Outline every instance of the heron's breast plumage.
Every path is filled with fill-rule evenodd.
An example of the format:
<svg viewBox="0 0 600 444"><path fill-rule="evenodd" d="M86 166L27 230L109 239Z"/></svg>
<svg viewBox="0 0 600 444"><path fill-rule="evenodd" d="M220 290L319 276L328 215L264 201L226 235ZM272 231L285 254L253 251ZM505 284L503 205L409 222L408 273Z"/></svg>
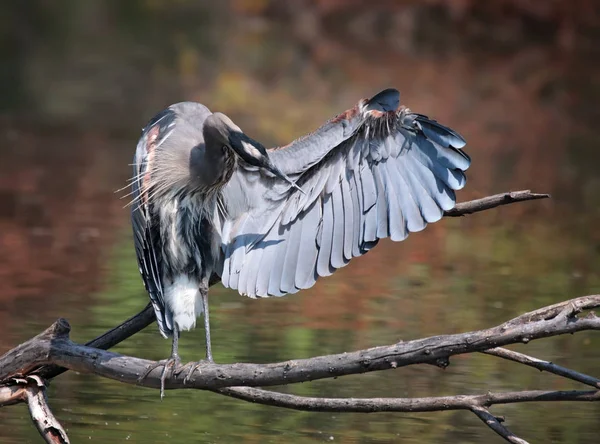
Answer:
<svg viewBox="0 0 600 444"><path fill-rule="evenodd" d="M198 289L202 280L210 277L216 261L214 247L216 233L212 225L211 203L198 196L180 195L163 198L157 206L157 221L160 227L162 262L162 282L167 309L172 312L174 321L181 330L189 330L195 326L197 316L203 313L200 296Z"/></svg>

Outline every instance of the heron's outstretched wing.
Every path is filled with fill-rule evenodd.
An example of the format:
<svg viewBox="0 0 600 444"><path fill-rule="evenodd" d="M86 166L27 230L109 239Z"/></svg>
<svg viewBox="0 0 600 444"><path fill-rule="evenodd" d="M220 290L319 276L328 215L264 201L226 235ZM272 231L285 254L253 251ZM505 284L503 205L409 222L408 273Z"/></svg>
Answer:
<svg viewBox="0 0 600 444"><path fill-rule="evenodd" d="M382 238L389 237L395 241L402 241L410 232L421 231L427 224L438 220L456 204L454 191L463 187L466 180L463 172L469 167L470 158L460 150L465 144L464 139L454 131L420 114L415 114L399 105L399 91L388 89L369 100L363 100L351 109L333 119L313 133L286 146L268 151L270 158L281 171L297 181L303 193L242 163L222 193L222 201L229 215L222 224L223 254L222 284L250 297L279 296L313 286L318 276L326 276L368 251Z"/></svg>
<svg viewBox="0 0 600 444"><path fill-rule="evenodd" d="M151 219L150 202L148 198L148 187L144 184L149 178L149 172L152 166L155 148L170 130L175 118L174 111L166 109L154 117L144 129L138 143L133 163L132 202L132 222L135 246L138 262L138 266L155 312L157 321L161 333L165 338L172 334L173 328L172 314L166 309L165 304L161 279L161 265L160 230L156 228Z"/></svg>

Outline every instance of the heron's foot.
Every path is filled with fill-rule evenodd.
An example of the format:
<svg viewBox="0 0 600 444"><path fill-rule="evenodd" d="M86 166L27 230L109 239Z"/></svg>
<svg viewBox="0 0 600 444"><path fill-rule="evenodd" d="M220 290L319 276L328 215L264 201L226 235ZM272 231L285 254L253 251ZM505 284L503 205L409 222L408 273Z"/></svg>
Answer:
<svg viewBox="0 0 600 444"><path fill-rule="evenodd" d="M211 355L211 357L206 359L195 362L191 362L191 363L185 365L184 368L189 366L190 367L183 381L184 385L188 383L195 372L197 370L203 366L209 364L214 364L214 362Z"/></svg>
<svg viewBox="0 0 600 444"><path fill-rule="evenodd" d="M152 371L161 366L163 367L160 379L161 383L160 392L161 399L165 398L164 397L164 393L165 383L167 376L180 373L183 368L181 361L178 355L174 355L167 359L159 361L155 363L150 365L142 375L138 378L138 382L143 381Z"/></svg>

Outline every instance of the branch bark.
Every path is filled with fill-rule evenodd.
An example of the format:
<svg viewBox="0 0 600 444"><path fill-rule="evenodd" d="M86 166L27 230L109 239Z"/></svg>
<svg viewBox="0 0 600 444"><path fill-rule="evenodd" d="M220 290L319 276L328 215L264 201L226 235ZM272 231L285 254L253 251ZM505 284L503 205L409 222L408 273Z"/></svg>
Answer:
<svg viewBox="0 0 600 444"><path fill-rule="evenodd" d="M528 355L499 347L494 349L484 350L482 353L495 356L525 365L533 367L541 371L546 371L599 389L600 387L600 379L586 375L558 365L551 362L539 359Z"/></svg>
<svg viewBox="0 0 600 444"><path fill-rule="evenodd" d="M250 402L304 411L369 413L382 412L427 412L453 410L470 410L474 407L488 407L498 404L507 404L533 402L570 401L591 402L600 401L600 390L547 391L541 390L512 392L490 393L475 395L459 395L439 397L411 398L326 398L306 397L287 394L247 387L233 387L215 390L215 392Z"/></svg>
<svg viewBox="0 0 600 444"><path fill-rule="evenodd" d="M470 410L489 427L495 432L502 437L507 441L511 443L518 444L528 444L528 442L518 437L505 427L499 419L490 413L488 409L483 407L475 406Z"/></svg>

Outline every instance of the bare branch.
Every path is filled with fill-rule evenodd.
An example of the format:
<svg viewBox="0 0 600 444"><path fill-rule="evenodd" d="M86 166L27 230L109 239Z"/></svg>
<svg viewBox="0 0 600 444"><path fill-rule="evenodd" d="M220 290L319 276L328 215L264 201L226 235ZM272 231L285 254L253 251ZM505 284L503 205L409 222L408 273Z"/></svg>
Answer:
<svg viewBox="0 0 600 444"><path fill-rule="evenodd" d="M104 350L108 350L116 345L155 322L155 315L151 304L149 303L142 311L126 320L118 326L117 326L85 344L87 346ZM53 378L69 370L68 369L57 365L48 365L39 369L36 373L45 380ZM0 369L0 375L3 373Z"/></svg>
<svg viewBox="0 0 600 444"><path fill-rule="evenodd" d="M437 336L347 353L269 364L238 363L234 364L204 364L184 383L186 372L181 372L168 378L165 384L166 389L187 388L214 389L235 386L268 386L293 383L382 370L416 364L431 363L453 355L484 350L515 343L585 330L600 330L600 318L595 316L577 317L574 313L583 302L587 307L600 306L600 296L596 295L572 300L563 306L563 310L553 318L524 322L512 320L491 329L452 335ZM0 380L22 373L24 368L34 368L42 364L52 363L84 373L92 373L122 382L156 388L160 387L161 366L150 372L140 383L139 378L155 362L134 357L130 357L73 343L68 337L68 325L65 320L58 320L60 327L53 326L36 339L17 347L19 360L13 360L14 350L0 358ZM46 333L52 330L56 335L48 337ZM27 367L21 362L28 362Z"/></svg>
<svg viewBox="0 0 600 444"><path fill-rule="evenodd" d="M27 399L30 415L40 434L44 438L47 443L54 444L69 444L69 440L67 435L61 425L57 420L48 406L44 382L37 376L28 377Z"/></svg>
<svg viewBox="0 0 600 444"><path fill-rule="evenodd" d="M482 407L478 406L471 407L471 411L489 427L495 432L502 437L507 441L511 443L518 444L528 444L528 442L520 438L515 435L504 426L498 418L491 414L487 408Z"/></svg>
<svg viewBox="0 0 600 444"><path fill-rule="evenodd" d="M593 309L598 307L598 295L592 295L588 296L585 296L574 299L561 302L532 311L519 316L508 322L514 325L525 323L538 320L549 319L559 315L561 312L570 313L577 313L583 310Z"/></svg>
<svg viewBox="0 0 600 444"><path fill-rule="evenodd" d="M306 397L286 394L249 387L231 387L217 390L215 392L238 399L250 402L304 411L373 413L378 412L427 412L453 410L471 410L474 406L487 407L498 404L524 403L530 402L571 401L587 402L600 400L600 390L582 391L545 391L541 390L516 392L490 393L475 395L461 395L438 397L412 398L326 398Z"/></svg>
<svg viewBox="0 0 600 444"><path fill-rule="evenodd" d="M26 397L25 388L18 385L15 384L11 385L4 385L0 386L0 407L26 402Z"/></svg>
<svg viewBox="0 0 600 444"><path fill-rule="evenodd" d="M546 371L596 388L600 388L600 379L560 366L556 364L521 353L499 347L482 351L481 353L492 355L536 368L542 371Z"/></svg>
<svg viewBox="0 0 600 444"><path fill-rule="evenodd" d="M0 383L17 376L21 376L30 372L41 365L49 362L49 347L42 347L41 344L46 344L58 337L68 337L71 328L65 319L59 319L42 333L9 351L0 358ZM38 351L35 361L30 356L24 353L24 350L30 350L34 349Z"/></svg>
<svg viewBox="0 0 600 444"><path fill-rule="evenodd" d="M458 203L455 208L444 212L444 216L451 217L456 217L474 213L513 203L532 200L545 199L551 196L548 194L541 194L533 193L529 190L520 190L522 191L508 192L486 197L462 203Z"/></svg>
<svg viewBox="0 0 600 444"><path fill-rule="evenodd" d="M39 432L46 442L52 444L69 444L69 440L67 435L63 428L53 414L48 405L45 389L45 385L42 379L37 376L28 376L24 378L15 378L8 384L0 386L0 406L10 405L23 402L27 402L31 418Z"/></svg>

